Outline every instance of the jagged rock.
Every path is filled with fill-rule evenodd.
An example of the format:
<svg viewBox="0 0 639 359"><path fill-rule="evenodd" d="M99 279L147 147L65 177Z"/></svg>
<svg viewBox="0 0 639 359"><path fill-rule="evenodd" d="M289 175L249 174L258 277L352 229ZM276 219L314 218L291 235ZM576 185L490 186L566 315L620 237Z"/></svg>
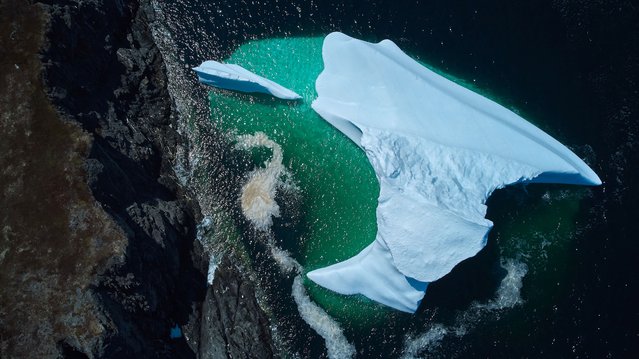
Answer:
<svg viewBox="0 0 639 359"><path fill-rule="evenodd" d="M252 358L273 358L274 352L268 329L268 320L259 307L254 294L253 284L242 276L234 265L227 258L218 266L213 284L208 287L206 298L202 307L201 334L198 354L200 358L236 358L245 357L248 352Z"/></svg>
<svg viewBox="0 0 639 359"><path fill-rule="evenodd" d="M176 130L176 116L168 93L165 65L151 35L149 24L153 19L153 11L148 1L117 2L95 1L46 1L51 23L46 37L49 44L42 51L43 76L51 100L63 118L80 124L93 138L86 167L88 181L93 195L126 235L127 244L124 262L104 269L93 290L109 322L105 324L106 332L100 346L92 348L87 355L106 357L195 357L198 350L188 338L202 338L208 351L217 339L233 345L221 347L220 353L235 357L249 355L253 349L273 354L267 320L256 302L252 287L237 270L221 270L216 286L236 286L239 290L211 295L205 284L208 259L195 239L196 225L201 216L197 204L179 184L173 170L174 157L181 139ZM212 322L205 318L206 331L200 331L200 307L208 312L214 307L226 319ZM72 355L79 351L70 339L58 344L62 353ZM170 330L176 326L182 327L183 336L171 339ZM227 303L241 303L241 316L236 314L237 307ZM209 333L217 333L214 339L208 340Z"/></svg>

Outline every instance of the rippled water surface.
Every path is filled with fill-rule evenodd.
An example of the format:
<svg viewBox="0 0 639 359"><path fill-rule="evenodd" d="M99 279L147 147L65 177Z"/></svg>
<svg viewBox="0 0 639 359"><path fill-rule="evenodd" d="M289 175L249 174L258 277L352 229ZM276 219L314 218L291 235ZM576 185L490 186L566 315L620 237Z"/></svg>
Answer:
<svg viewBox="0 0 639 359"><path fill-rule="evenodd" d="M497 191L489 200L488 216L495 224L486 247L479 255L460 264L452 273L433 284L415 316L389 310L362 297L337 295L303 279L304 291L290 275L281 274L287 261L305 272L349 258L374 240L376 231L375 209L379 188L370 164L361 150L312 111L310 104L316 95L313 83L322 69L321 45L324 34L339 29L369 40L391 38L410 53L429 64L513 108L569 146L592 136L584 131L566 132L566 125L552 120L568 111L552 101L544 107L536 90L512 90L502 77L512 72L499 57L492 58L477 47L463 49L463 36L476 37L463 28L472 27L476 9L457 9L462 19L434 20L428 25L418 24L415 13L397 14L397 7L372 4L376 11L317 3L262 5L180 2L155 6L163 24L156 29L156 36L164 38L163 52L171 73L173 94L182 111L183 130L190 141L184 173L211 205L203 206L204 214L216 220L214 231L231 233L238 248L244 248L246 269L266 279L258 280L262 300L278 330L280 351L305 357L324 355L331 344L319 331L343 331L343 336L355 349L360 357L410 357L432 354L445 357L491 352L490 346L508 347L507 340L528 341L531 317L542 328L536 313L553 313L555 303L566 296L564 284L574 275L575 245L582 201L591 195L588 188L548 185L519 186ZM280 147L285 171L275 198L280 212L269 231L254 231L242 218L240 204L241 189L252 173L273 159L273 147L238 149L238 136L262 133ZM209 58L235 63L292 89L304 97L302 102L288 102L261 95L238 94L199 86L189 68ZM300 303L310 303L326 312L337 323L316 330L325 313L300 309ZM231 185L220 179L221 167L236 176ZM381 20L378 11L389 11L390 23Z"/></svg>

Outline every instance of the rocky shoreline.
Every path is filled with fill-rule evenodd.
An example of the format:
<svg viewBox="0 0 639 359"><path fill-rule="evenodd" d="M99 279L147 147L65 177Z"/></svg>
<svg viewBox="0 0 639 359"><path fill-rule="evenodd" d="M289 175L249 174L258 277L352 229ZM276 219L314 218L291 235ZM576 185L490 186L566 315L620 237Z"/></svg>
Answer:
<svg viewBox="0 0 639 359"><path fill-rule="evenodd" d="M79 128L87 140L85 164L80 168L100 213L105 212L119 239L119 251L114 251L92 269L93 276L85 286L77 289L91 306L82 316L96 320L100 328L89 340L75 337L64 330L20 339L21 345L13 345L10 328L2 328L1 357L22 357L27 347L39 343L58 350L48 349L42 355L56 357L246 357L250 353L262 353L264 358L275 356L268 320L258 305L252 283L239 272L228 258L221 264L211 287L206 282L208 259L196 237L196 227L202 216L198 204L177 179L173 169L177 147L181 141L174 106L168 93L165 63L154 42L149 25L155 18L149 1L115 2L95 0L91 1L46 1L30 6L42 12L49 26L43 27L44 36L39 52L44 90L62 122ZM96 246L109 240L89 230L83 235ZM67 259L69 266L79 265L85 252L89 261L93 260L89 252L79 250L78 257ZM19 307L3 297L3 305ZM73 284L73 278L64 278L66 283Z"/></svg>

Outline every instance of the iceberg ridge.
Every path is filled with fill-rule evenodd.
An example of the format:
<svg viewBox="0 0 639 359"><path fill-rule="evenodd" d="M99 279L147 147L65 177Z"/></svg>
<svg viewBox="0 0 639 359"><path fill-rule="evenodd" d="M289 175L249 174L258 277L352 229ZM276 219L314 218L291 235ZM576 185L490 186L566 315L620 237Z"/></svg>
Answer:
<svg viewBox="0 0 639 359"><path fill-rule="evenodd" d="M375 241L359 254L349 260L309 272L308 277L319 285L343 294L362 294L373 300L402 311L415 312L429 283L449 273L459 262L474 255L484 247L492 222L486 219L486 200L494 190L515 182L545 182L593 185L601 184L600 179L581 159L560 143L510 110L443 77L424 67L404 53L389 39L376 44L355 39L340 33L332 33L326 37L322 51L325 67L316 82L318 97L312 104L313 110L346 135L365 151L381 185L377 210L378 232Z"/></svg>

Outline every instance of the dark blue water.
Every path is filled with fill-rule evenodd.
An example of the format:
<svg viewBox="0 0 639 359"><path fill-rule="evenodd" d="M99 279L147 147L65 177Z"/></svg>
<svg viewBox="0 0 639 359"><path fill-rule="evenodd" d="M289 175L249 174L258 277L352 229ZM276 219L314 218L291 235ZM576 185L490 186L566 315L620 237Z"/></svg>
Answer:
<svg viewBox="0 0 639 359"><path fill-rule="evenodd" d="M549 254L543 268L529 268L538 275L524 279L521 295L524 304L464 327L464 335L445 335L429 353L438 357L631 357L639 351L638 271L639 245L637 241L639 152L637 114L639 110L639 8L628 1L589 2L581 1L530 2L486 1L477 4L471 1L434 2L430 1L297 1L264 2L254 1L171 1L164 9L181 41L177 57L184 65L193 66L206 58L223 59L249 39L325 34L336 30L373 41L389 38L419 59L470 83L513 108L581 156L600 176L605 184L585 194L571 221L570 241ZM498 258L504 243L512 239L499 227L523 218L522 208L544 208L544 194L572 189L540 185L499 191L490 198L488 217L496 223L486 248L476 257L464 262L452 274L433 284L409 329L401 322L377 330L389 332L388 344L380 343L380 335L361 336L358 346L361 357L387 357L401 354L404 332L421 333L437 322L450 329L459 328L474 301L491 299L503 275ZM305 340L297 340L291 345L302 345Z"/></svg>

